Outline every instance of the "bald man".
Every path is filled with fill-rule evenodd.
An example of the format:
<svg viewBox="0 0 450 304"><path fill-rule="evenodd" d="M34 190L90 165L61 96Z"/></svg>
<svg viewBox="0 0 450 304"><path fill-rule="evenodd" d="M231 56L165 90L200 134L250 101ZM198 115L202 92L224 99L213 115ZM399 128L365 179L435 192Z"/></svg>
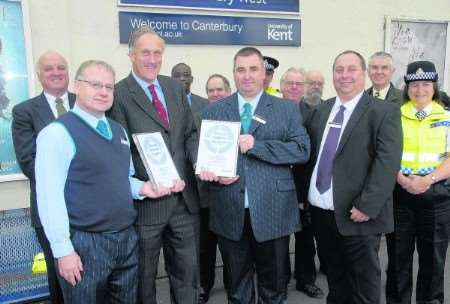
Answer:
<svg viewBox="0 0 450 304"><path fill-rule="evenodd" d="M54 258L48 241L41 224L37 210L35 184L34 168L36 151L36 138L39 132L56 118L63 114L73 106L76 96L68 92L69 79L67 62L64 57L54 51L48 51L39 57L37 64L37 75L44 91L40 95L18 104L13 109L12 135L15 151L18 163L22 171L30 181L30 199L31 221L37 235L38 240L43 250L47 266L48 283L49 287L51 303L63 303L63 299L61 290L59 286L53 262Z"/></svg>

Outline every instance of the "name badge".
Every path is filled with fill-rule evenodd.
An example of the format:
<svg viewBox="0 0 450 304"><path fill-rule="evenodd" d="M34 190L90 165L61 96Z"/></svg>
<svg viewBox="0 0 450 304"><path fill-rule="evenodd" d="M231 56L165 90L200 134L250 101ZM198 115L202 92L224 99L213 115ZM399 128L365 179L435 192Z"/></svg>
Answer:
<svg viewBox="0 0 450 304"><path fill-rule="evenodd" d="M266 120L263 118L257 115L253 115L252 119L262 124L266 124Z"/></svg>

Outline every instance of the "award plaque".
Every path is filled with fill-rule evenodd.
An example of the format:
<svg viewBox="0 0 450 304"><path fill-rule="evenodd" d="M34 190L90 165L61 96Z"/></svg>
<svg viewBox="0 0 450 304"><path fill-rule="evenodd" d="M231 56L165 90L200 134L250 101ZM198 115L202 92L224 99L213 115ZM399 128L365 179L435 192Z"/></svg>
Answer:
<svg viewBox="0 0 450 304"><path fill-rule="evenodd" d="M221 121L209 120L202 120L196 169L196 174L199 174L203 170L210 171L221 177L232 177L236 176L238 149L239 148L238 141L240 132L241 124L240 122Z"/></svg>
<svg viewBox="0 0 450 304"><path fill-rule="evenodd" d="M133 134L132 136L140 155L149 177L150 182L156 187L172 187L174 184L174 180L181 179L174 164L169 151L166 146L163 138L159 132L153 133L141 133Z"/></svg>

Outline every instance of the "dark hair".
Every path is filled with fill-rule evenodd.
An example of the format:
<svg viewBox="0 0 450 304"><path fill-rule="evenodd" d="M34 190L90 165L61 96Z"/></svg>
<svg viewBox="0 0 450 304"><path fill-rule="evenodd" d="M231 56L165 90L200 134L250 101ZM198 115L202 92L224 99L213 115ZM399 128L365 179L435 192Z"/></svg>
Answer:
<svg viewBox="0 0 450 304"><path fill-rule="evenodd" d="M432 97L432 100L440 102L440 100L439 87L438 82L433 82L433 87L434 93ZM404 88L403 91L403 95L404 101L406 101L410 100L408 93L409 86L411 82L407 83L406 83Z"/></svg>
<svg viewBox="0 0 450 304"><path fill-rule="evenodd" d="M353 50L347 50L343 52L342 52L336 56L334 61L333 64L333 71L335 67L335 65L337 60L340 56L348 54L352 54L358 57L360 61L360 65L363 71L364 70L365 72L366 68L366 65L364 57L359 53Z"/></svg>
<svg viewBox="0 0 450 304"><path fill-rule="evenodd" d="M234 67L237 58L240 57L247 57L253 55L257 55L260 59L263 64L263 60L264 61L262 53L256 48L252 47L245 47L241 49L235 54L233 61L233 65Z"/></svg>
<svg viewBox="0 0 450 304"><path fill-rule="evenodd" d="M213 74L208 77L205 87L206 91L207 94L208 90L208 85L209 81L213 78L220 78L223 82L225 91L231 92L231 88L229 80L224 76L220 74Z"/></svg>

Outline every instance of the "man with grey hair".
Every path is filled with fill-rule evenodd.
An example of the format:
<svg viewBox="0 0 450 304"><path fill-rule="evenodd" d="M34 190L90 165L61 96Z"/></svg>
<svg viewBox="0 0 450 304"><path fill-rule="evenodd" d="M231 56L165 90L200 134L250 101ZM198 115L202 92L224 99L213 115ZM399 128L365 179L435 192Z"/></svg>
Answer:
<svg viewBox="0 0 450 304"><path fill-rule="evenodd" d="M132 71L127 77L116 84L113 105L110 115L125 127L130 138L133 133L145 133L160 132L172 157L173 161L181 179L174 182L170 195L156 199L147 199L135 202L137 217L136 225L139 239L139 303L156 303L156 287L155 282L157 274L160 250L163 249L166 270L169 278L172 303L195 303L197 299L198 273L197 266L196 227L198 220L198 195L194 179L190 178L196 159L198 139L193 117L187 99L184 87L176 80L159 74L161 67L165 44L164 40L155 32L147 27L141 27L131 34L129 44L129 56L132 66ZM142 180L148 180L147 172L134 143L130 144L137 177Z"/></svg>
<svg viewBox="0 0 450 304"><path fill-rule="evenodd" d="M393 65L393 60L392 55L384 51L380 51L375 53L369 58L368 65L368 75L372 83L372 87L367 90L368 94L373 96L381 100L396 103L400 105L403 103L403 96L402 91L395 88L391 81L395 69Z"/></svg>
<svg viewBox="0 0 450 304"><path fill-rule="evenodd" d="M317 70L311 70L306 73L306 87L304 99L305 102L313 107L318 105L319 103L323 101L322 98L324 82L324 78L321 72Z"/></svg>
<svg viewBox="0 0 450 304"><path fill-rule="evenodd" d="M73 106L76 96L68 91L69 78L67 62L63 56L54 51L47 51L39 57L36 65L37 75L43 89L41 94L18 104L12 110L13 117L12 124L12 137L17 161L23 173L30 180L30 209L31 223L35 230L38 241L41 246L46 260L48 283L51 303L55 304L63 303L63 297L58 281L53 261L54 259L48 240L44 232L38 213L36 201L36 185L34 169L36 150L36 137L39 132L56 118L63 114Z"/></svg>
<svg viewBox="0 0 450 304"><path fill-rule="evenodd" d="M105 117L105 112L112 106L114 85L114 70L107 62L90 60L82 63L76 74L75 81L76 100L73 109L44 128L39 134L36 141L36 159L35 168L37 203L40 219L52 250L65 303L135 303L137 293L137 236L134 226L136 215L131 198L158 197L171 193L169 188L154 189L150 183L140 181L133 177L134 173L127 134L121 125Z"/></svg>

